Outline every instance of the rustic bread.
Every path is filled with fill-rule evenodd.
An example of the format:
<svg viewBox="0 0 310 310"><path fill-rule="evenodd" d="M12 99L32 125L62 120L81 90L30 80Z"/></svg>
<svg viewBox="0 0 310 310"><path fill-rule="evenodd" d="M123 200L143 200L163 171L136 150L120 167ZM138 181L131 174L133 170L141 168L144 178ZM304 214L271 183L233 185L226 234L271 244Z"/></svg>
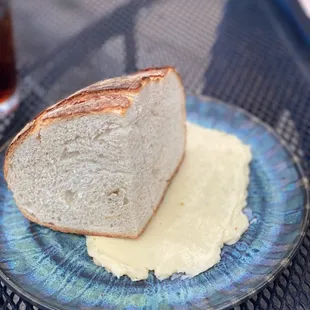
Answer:
<svg viewBox="0 0 310 310"><path fill-rule="evenodd" d="M7 150L4 168L5 177L20 210L29 220L59 231L81 234L134 238L139 236L158 207L167 187L183 158L185 145L185 95L180 75L171 67L145 69L131 75L102 81L83 89L43 111L16 136Z"/></svg>

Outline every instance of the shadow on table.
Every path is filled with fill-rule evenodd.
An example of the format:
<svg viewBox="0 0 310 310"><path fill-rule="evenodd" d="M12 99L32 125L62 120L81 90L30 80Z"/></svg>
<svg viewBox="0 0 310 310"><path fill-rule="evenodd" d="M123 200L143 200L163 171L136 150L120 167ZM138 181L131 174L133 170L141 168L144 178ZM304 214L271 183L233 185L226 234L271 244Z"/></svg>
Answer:
<svg viewBox="0 0 310 310"><path fill-rule="evenodd" d="M293 54L284 38L280 32L275 15L274 8L270 6L268 0L261 1L249 0L232 0L227 2L222 20L217 29L217 38L213 47L211 61L205 73L205 80L203 94L221 99L226 102L230 102L240 106L254 114L277 130L291 145L295 152L301 147L308 160L310 153L310 89L308 80L301 71Z"/></svg>
<svg viewBox="0 0 310 310"><path fill-rule="evenodd" d="M88 57L90 53L99 49L110 39L119 36L124 36L126 59L126 65L125 72L129 73L137 70L136 59L136 42L134 34L134 30L137 16L142 8L146 8L160 0L132 0L127 3L117 8L82 30L79 34L73 37L57 47L54 51L43 58L33 66L28 68L22 73L25 75L29 72L33 71L37 68L44 66L47 68L47 63L52 62L52 70L46 74L40 82L42 85L50 87L69 67L75 64L79 64Z"/></svg>

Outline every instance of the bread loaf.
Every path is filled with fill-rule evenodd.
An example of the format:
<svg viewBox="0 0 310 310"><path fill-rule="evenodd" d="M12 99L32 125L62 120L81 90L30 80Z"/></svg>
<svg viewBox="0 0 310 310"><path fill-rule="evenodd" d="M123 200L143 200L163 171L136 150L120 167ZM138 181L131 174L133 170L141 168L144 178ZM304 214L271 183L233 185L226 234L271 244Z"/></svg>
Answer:
<svg viewBox="0 0 310 310"><path fill-rule="evenodd" d="M43 111L16 136L7 150L4 167L5 177L19 209L29 220L59 231L81 234L129 238L135 238L139 236L158 207L170 181L182 161L185 145L185 95L180 75L171 67L145 69L131 75L102 81L81 90Z"/></svg>

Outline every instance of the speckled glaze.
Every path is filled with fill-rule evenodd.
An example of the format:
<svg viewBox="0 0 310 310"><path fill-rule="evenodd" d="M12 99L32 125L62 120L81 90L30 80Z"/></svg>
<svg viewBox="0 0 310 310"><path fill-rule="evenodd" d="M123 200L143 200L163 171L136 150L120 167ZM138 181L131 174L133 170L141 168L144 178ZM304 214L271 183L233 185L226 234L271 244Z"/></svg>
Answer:
<svg viewBox="0 0 310 310"><path fill-rule="evenodd" d="M147 281L131 282L126 276L119 279L94 264L87 254L84 237L60 233L41 227L26 220L17 209L11 194L8 190L1 173L0 180L0 277L12 288L27 299L44 309L148 309L186 308L223 309L233 306L259 290L277 275L279 271L289 263L305 232L309 209L307 192L308 184L299 167L297 159L288 153L284 145L269 127L265 126L255 118L240 110L228 105L219 103L212 99L199 99L195 97L188 97L187 105L188 119L205 127L218 129L238 136L242 141L251 146L253 154L248 201L246 212L252 224L236 245L223 247L221 262L211 269L191 279L179 279L159 281L151 273ZM0 157L2 165L4 153Z"/></svg>

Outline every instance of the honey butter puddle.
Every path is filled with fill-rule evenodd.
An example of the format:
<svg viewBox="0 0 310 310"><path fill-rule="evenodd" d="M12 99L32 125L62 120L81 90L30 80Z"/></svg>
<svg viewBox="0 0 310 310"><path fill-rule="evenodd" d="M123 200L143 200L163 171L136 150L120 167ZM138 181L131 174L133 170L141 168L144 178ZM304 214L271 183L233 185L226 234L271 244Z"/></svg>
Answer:
<svg viewBox="0 0 310 310"><path fill-rule="evenodd" d="M118 277L126 275L134 281L146 279L149 271L153 270L158 279L164 279L176 273L183 273L189 276L194 276L210 268L220 261L221 249L225 243L230 244L236 243L249 225L248 219L242 211L246 204L247 190L249 182L249 164L251 160L251 152L249 147L241 142L237 137L215 130L205 128L191 124L187 124L187 142L185 159L178 172L174 178L165 195L164 200L143 234L136 240L87 236L86 240L88 253L94 260L96 264L104 267Z"/></svg>

